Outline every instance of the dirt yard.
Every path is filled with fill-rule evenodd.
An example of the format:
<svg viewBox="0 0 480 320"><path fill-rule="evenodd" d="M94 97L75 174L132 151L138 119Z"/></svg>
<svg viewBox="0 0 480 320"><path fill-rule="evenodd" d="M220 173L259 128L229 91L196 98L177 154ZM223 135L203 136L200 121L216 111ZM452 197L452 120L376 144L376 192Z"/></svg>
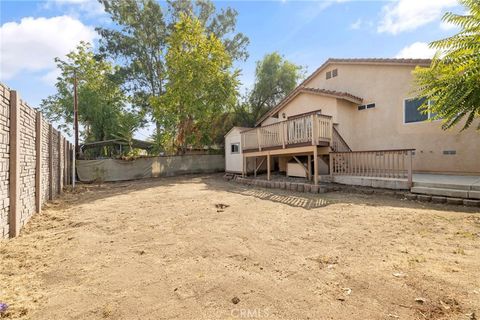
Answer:
<svg viewBox="0 0 480 320"><path fill-rule="evenodd" d="M480 319L480 216L478 209L420 203L388 197L356 195L337 192L320 195L297 194L268 189L255 189L222 180L221 175L191 176L83 187L76 194L68 193L32 219L19 237L8 241L0 241L0 302L10 305L3 317L14 319L474 319Z"/></svg>

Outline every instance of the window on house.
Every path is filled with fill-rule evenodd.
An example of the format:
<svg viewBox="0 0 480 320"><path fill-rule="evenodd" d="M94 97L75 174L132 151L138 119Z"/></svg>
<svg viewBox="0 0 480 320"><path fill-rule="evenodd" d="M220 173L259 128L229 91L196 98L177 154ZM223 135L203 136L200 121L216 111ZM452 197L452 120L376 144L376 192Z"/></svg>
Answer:
<svg viewBox="0 0 480 320"><path fill-rule="evenodd" d="M436 115L430 112L424 114L423 110L418 110L419 107L425 102L425 98L417 99L406 99L404 105L404 122L407 123L421 122L432 118ZM430 101L427 102L429 106L433 103Z"/></svg>
<svg viewBox="0 0 480 320"><path fill-rule="evenodd" d="M326 79L330 79L332 76L332 75L331 71L327 71L329 72L326 72Z"/></svg>
<svg viewBox="0 0 480 320"><path fill-rule="evenodd" d="M366 107L367 109L374 108L375 108L375 103L370 103L372 104L367 104Z"/></svg>
<svg viewBox="0 0 480 320"><path fill-rule="evenodd" d="M358 105L358 110L363 110L367 107L364 105L360 105L359 107Z"/></svg>
<svg viewBox="0 0 480 320"><path fill-rule="evenodd" d="M334 77L338 76L338 69L334 69L333 71L332 69L332 77Z"/></svg>
<svg viewBox="0 0 480 320"><path fill-rule="evenodd" d="M235 143L231 144L231 152L232 154L237 153L241 152L239 151L240 149L239 150L240 144L238 143Z"/></svg>

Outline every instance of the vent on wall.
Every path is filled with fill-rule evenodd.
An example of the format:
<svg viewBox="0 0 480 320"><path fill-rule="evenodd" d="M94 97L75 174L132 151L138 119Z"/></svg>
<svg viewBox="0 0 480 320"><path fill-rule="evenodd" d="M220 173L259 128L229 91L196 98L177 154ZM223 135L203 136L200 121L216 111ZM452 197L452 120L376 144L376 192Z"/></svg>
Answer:
<svg viewBox="0 0 480 320"><path fill-rule="evenodd" d="M371 104L362 105L358 106L358 110L363 110L368 109L375 108L375 103L369 103Z"/></svg>
<svg viewBox="0 0 480 320"><path fill-rule="evenodd" d="M326 79L328 79L338 76L338 69L334 69L331 71L326 72Z"/></svg>
<svg viewBox="0 0 480 320"><path fill-rule="evenodd" d="M445 155L456 155L456 150L444 150L443 153Z"/></svg>

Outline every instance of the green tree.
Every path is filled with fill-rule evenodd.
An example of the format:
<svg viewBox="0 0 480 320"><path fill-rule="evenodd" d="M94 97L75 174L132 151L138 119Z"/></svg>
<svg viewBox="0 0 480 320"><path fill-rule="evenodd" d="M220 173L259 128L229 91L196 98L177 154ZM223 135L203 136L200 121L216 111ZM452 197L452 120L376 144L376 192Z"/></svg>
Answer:
<svg viewBox="0 0 480 320"><path fill-rule="evenodd" d="M238 81L238 71L232 71L232 60L222 42L212 33L208 33L199 20L182 13L180 19L176 24L172 33L167 39L168 49L166 56L166 69L168 76L165 93L161 96L152 98L152 103L155 108L156 118L160 121L163 134L165 149L175 149L183 153L188 146L201 146L213 144L212 126L217 118L224 114L236 101Z"/></svg>
<svg viewBox="0 0 480 320"><path fill-rule="evenodd" d="M253 89L244 99L237 104L236 109L236 121L238 125L247 126L253 126L258 119L266 112L275 106L295 88L298 82L303 76L303 68L287 60L278 53L274 52L265 56L261 61L257 61L255 73L255 81Z"/></svg>
<svg viewBox="0 0 480 320"><path fill-rule="evenodd" d="M126 87L131 92L134 104L141 107L152 115L151 97L160 97L165 91L165 86L167 82L167 76L165 68L166 40L182 14L197 17L204 27L222 41L229 54L236 59L243 59L247 57L246 47L249 39L244 35L235 31L237 12L229 8L217 12L214 5L209 0L199 0L193 3L191 0L167 1L165 15L160 4L153 0L99 0L104 6L111 19L117 25L112 28L96 28L100 35L100 52L114 58L121 64L120 73L123 77ZM162 119L156 119L158 131Z"/></svg>
<svg viewBox="0 0 480 320"><path fill-rule="evenodd" d="M451 128L464 119L462 130L468 128L476 118L480 118L480 2L476 0L459 0L464 5L468 13L462 15L451 13L446 13L443 18L444 21L459 26L462 30L455 35L448 38L432 42L430 46L438 50L429 68L422 68L418 67L415 71L415 81L417 89L416 93L418 97L426 98L426 102L420 108L435 115L433 119L443 119L443 129ZM429 106L427 100L433 101ZM480 129L480 125L476 128Z"/></svg>
<svg viewBox="0 0 480 320"><path fill-rule="evenodd" d="M55 58L60 75L57 79L56 85L57 93L48 97L41 102L41 110L49 120L58 123L60 128L67 132L69 126L73 121L73 79L75 71L78 81L78 91L79 103L78 107L79 121L82 129L81 133L85 141L93 141L104 140L112 138L117 129L119 118L127 102L126 98L119 85L115 80L113 66L104 60L96 58L88 43L81 42L74 51L70 52L65 60Z"/></svg>
<svg viewBox="0 0 480 320"><path fill-rule="evenodd" d="M134 112L127 112L120 113L118 121L118 126L115 133L114 132L114 137L121 140L127 142L128 146L127 150L123 150L123 155L131 155L133 150L133 138L135 131L141 127L142 119L142 115L138 113Z"/></svg>

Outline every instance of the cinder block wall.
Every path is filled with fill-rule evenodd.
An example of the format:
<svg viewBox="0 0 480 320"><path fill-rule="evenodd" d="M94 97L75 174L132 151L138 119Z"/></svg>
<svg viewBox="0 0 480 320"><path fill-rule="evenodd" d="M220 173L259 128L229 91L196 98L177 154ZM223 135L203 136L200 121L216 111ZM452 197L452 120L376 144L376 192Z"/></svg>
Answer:
<svg viewBox="0 0 480 320"><path fill-rule="evenodd" d="M19 139L20 151L20 156L16 158L19 162L20 172L20 194L19 198L21 205L20 209L21 217L21 225L22 227L36 211L35 196L36 154L36 111L28 106L24 101L20 100L19 129L20 135Z"/></svg>
<svg viewBox="0 0 480 320"><path fill-rule="evenodd" d="M46 202L49 198L50 180L50 166L49 161L50 157L49 148L49 129L50 125L46 122L42 122L41 131L41 137L42 135L41 141L41 180L42 178L41 187L41 191L42 203Z"/></svg>
<svg viewBox="0 0 480 320"><path fill-rule="evenodd" d="M59 138L58 140L59 133L55 130L53 130L53 137L52 141L53 145L52 151L53 149L53 155L52 159L53 161L53 165L52 180L53 178L52 188L53 194L57 194L59 192L58 177L59 156L58 147L57 149L58 143Z"/></svg>
<svg viewBox="0 0 480 320"><path fill-rule="evenodd" d="M65 138L40 116L39 111L32 108L24 101L19 98L18 92L11 90L5 85L0 83L0 239L17 236L22 228L34 214L41 211L41 207L45 202L58 196L62 191L64 184L64 174L71 174L71 169L66 164L70 162L65 155ZM68 152L71 153L71 145L68 145Z"/></svg>
<svg viewBox="0 0 480 320"><path fill-rule="evenodd" d="M0 86L0 238L8 237L9 231L9 225L8 221L9 215L9 144L9 126L10 128L9 119L9 109L10 93L9 89L1 85Z"/></svg>

